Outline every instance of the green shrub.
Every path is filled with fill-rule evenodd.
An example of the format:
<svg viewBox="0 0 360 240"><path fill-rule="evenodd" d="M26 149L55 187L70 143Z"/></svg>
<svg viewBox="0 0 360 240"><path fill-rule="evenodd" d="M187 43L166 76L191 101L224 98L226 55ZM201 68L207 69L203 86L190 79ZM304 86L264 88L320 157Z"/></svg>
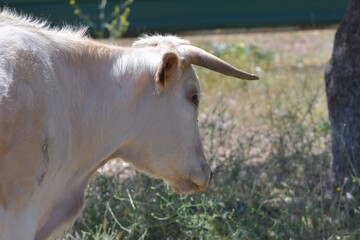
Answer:
<svg viewBox="0 0 360 240"><path fill-rule="evenodd" d="M119 3L113 6L113 10L109 13L106 9L108 2L107 0L99 0L98 11L99 11L98 20L90 19L89 15L87 15L76 1L77 0L69 0L69 4L73 7L75 15L79 17L86 25L90 27L91 32L94 37L101 38L107 37L114 38L121 38L127 31L130 23L127 20L130 13L129 5L131 5L134 0L119 0Z"/></svg>

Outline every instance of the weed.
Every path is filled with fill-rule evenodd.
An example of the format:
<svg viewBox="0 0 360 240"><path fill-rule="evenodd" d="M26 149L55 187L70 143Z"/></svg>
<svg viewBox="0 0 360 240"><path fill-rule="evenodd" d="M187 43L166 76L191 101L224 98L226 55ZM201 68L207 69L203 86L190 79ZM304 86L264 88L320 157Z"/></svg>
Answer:
<svg viewBox="0 0 360 240"><path fill-rule="evenodd" d="M109 2L106 0L100 0L98 7L99 13L97 21L92 20L83 10L75 0L69 0L69 4L73 7L75 15L79 17L92 30L92 33L95 37L100 38L108 37L113 38L121 38L127 31L129 26L129 22L127 20L130 13L129 5L131 5L134 0L119 1L119 4L115 4L112 11L109 14L106 8Z"/></svg>

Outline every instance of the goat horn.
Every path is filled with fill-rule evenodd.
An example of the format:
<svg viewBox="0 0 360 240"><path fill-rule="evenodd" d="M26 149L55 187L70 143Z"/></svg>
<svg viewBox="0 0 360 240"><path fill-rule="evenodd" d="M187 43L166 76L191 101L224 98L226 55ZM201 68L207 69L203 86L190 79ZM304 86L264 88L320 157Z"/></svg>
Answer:
<svg viewBox="0 0 360 240"><path fill-rule="evenodd" d="M260 79L256 75L249 73L243 71L234 67L226 62L211 54L202 49L189 45L182 45L177 47L179 51L181 56L185 58L188 63L198 65L225 75L241 79L248 80L256 80Z"/></svg>

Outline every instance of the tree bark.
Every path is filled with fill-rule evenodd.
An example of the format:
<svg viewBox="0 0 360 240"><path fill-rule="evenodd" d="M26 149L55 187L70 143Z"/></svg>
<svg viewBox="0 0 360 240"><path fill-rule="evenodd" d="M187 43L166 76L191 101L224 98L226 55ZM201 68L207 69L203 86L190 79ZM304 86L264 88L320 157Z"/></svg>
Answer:
<svg viewBox="0 0 360 240"><path fill-rule="evenodd" d="M360 175L360 0L349 0L349 4L345 16L336 33L332 57L327 66L325 71L326 89L330 121L332 130L332 135L333 169L337 186L351 186L353 181Z"/></svg>

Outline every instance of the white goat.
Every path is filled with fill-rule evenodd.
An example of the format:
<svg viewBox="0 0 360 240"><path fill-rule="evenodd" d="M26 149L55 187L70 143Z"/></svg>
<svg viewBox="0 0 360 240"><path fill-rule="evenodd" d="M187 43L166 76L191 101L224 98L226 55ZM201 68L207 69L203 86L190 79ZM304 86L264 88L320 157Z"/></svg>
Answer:
<svg viewBox="0 0 360 240"><path fill-rule="evenodd" d="M158 36L141 38L129 48L101 44L84 37L84 30L74 31L68 28L51 30L45 23L19 16L7 10L0 12L0 240L45 239L72 223L80 213L84 202L84 192L90 178L96 170L111 158L119 157L132 164L138 170L154 177L164 179L179 193L190 193L206 189L211 177L211 171L205 159L197 124L198 107L200 90L198 79L190 64L199 65L224 74L245 79L258 79L254 75L242 72L201 49L191 46L189 42L172 36Z"/></svg>

